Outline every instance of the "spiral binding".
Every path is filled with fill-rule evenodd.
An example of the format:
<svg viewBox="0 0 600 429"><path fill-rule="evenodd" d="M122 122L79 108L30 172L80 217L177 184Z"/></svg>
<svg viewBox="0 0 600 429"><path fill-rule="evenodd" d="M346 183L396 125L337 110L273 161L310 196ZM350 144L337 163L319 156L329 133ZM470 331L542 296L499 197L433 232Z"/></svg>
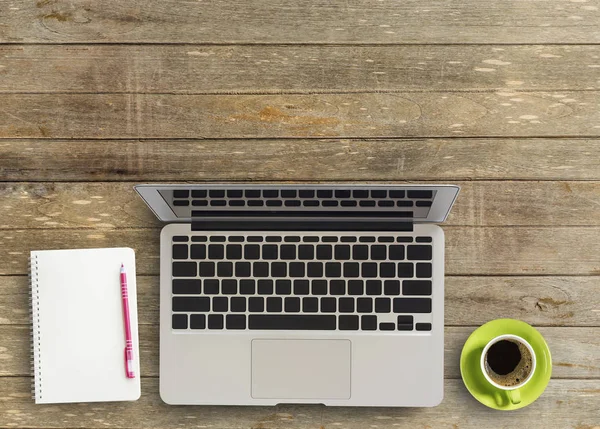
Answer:
<svg viewBox="0 0 600 429"><path fill-rule="evenodd" d="M39 328L40 323L39 314L39 301L38 278L38 264L37 257L32 252L29 263L30 269L29 279L30 283L30 303L32 328L31 335L31 343L32 359L31 366L34 377L32 384L32 397L36 402L42 399L42 382L41 351L41 342Z"/></svg>

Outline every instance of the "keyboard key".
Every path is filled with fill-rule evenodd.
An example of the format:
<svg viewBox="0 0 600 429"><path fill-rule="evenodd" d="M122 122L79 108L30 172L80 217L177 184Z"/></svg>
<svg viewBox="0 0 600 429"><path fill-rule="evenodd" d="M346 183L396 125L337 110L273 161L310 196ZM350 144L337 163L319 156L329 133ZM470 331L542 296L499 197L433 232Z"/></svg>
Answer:
<svg viewBox="0 0 600 429"><path fill-rule="evenodd" d="M317 197L320 198L332 198L333 194L333 191L331 190L317 190Z"/></svg>
<svg viewBox="0 0 600 429"><path fill-rule="evenodd" d="M371 315L365 315L361 316L361 329L363 330L372 331L377 329L377 316Z"/></svg>
<svg viewBox="0 0 600 429"><path fill-rule="evenodd" d="M396 240L399 243L409 243L413 242L413 238L411 237L403 236L401 237L397 237Z"/></svg>
<svg viewBox="0 0 600 429"><path fill-rule="evenodd" d="M393 298L393 309L394 313L431 313L431 307L432 307L430 298Z"/></svg>
<svg viewBox="0 0 600 429"><path fill-rule="evenodd" d="M208 201L204 200L193 200L192 202L192 206L197 207L199 206L202 207L208 206Z"/></svg>
<svg viewBox="0 0 600 429"><path fill-rule="evenodd" d="M172 312L206 312L210 311L210 298L206 297L172 297Z"/></svg>
<svg viewBox="0 0 600 429"><path fill-rule="evenodd" d="M260 259L260 246L255 244L248 244L244 246L244 258L248 260L255 260Z"/></svg>
<svg viewBox="0 0 600 429"><path fill-rule="evenodd" d="M305 275L305 264L301 262L291 262L289 265L289 277L304 277Z"/></svg>
<svg viewBox="0 0 600 429"><path fill-rule="evenodd" d="M242 236L230 236L229 239L230 242L244 242L244 237Z"/></svg>
<svg viewBox="0 0 600 429"><path fill-rule="evenodd" d="M405 196L405 191L403 190L390 190L389 193L389 197L392 198L396 199L399 198L404 198Z"/></svg>
<svg viewBox="0 0 600 429"><path fill-rule="evenodd" d="M245 206L245 201L243 200L230 200L229 203L230 206L234 207ZM235 241L230 238L230 242Z"/></svg>
<svg viewBox="0 0 600 429"><path fill-rule="evenodd" d="M397 318L397 329L403 331L412 331L413 329L413 316L407 315L399 315Z"/></svg>
<svg viewBox="0 0 600 429"><path fill-rule="evenodd" d="M309 293L309 281L307 280L294 280L294 294L297 295L308 295Z"/></svg>
<svg viewBox="0 0 600 429"><path fill-rule="evenodd" d="M350 246L348 245L336 245L334 249L335 249L335 258L333 259L340 260L349 260L350 258Z"/></svg>
<svg viewBox="0 0 600 429"><path fill-rule="evenodd" d="M236 262L235 265L235 273L236 277L250 277L251 275L251 266L250 262Z"/></svg>
<svg viewBox="0 0 600 429"><path fill-rule="evenodd" d="M267 236L265 239L266 242L281 242L282 240L283 239L279 236Z"/></svg>
<svg viewBox="0 0 600 429"><path fill-rule="evenodd" d="M284 198L296 198L297 194L296 190L281 190L281 197Z"/></svg>
<svg viewBox="0 0 600 429"><path fill-rule="evenodd" d="M284 299L284 306L285 312L292 313L296 313L300 312L300 307L301 305L300 298L294 297L289 297Z"/></svg>
<svg viewBox="0 0 600 429"><path fill-rule="evenodd" d="M404 280L402 285L402 289L403 295L432 295L432 282L429 280Z"/></svg>
<svg viewBox="0 0 600 429"><path fill-rule="evenodd" d="M261 200L248 200L247 203L248 206L251 207L262 207L264 204L265 203Z"/></svg>
<svg viewBox="0 0 600 429"><path fill-rule="evenodd" d="M205 242L207 241L207 237L205 236L192 236L191 238L192 242Z"/></svg>
<svg viewBox="0 0 600 429"><path fill-rule="evenodd" d="M357 238L352 236L344 236L340 238L340 241L343 243L353 243L357 241Z"/></svg>
<svg viewBox="0 0 600 429"><path fill-rule="evenodd" d="M353 298L344 297L339 299L338 306L340 314L341 313L353 313L354 311L354 298Z"/></svg>
<svg viewBox="0 0 600 429"><path fill-rule="evenodd" d="M234 295L238 293L237 282L237 280L231 279L224 279L226 280L222 280L221 285L222 294L227 295Z"/></svg>
<svg viewBox="0 0 600 429"><path fill-rule="evenodd" d="M322 239L323 242L334 243L338 241L338 238L335 236L326 236L322 237Z"/></svg>
<svg viewBox="0 0 600 429"><path fill-rule="evenodd" d="M191 259L205 259L206 257L206 245L202 244L194 244L192 245L191 246Z"/></svg>
<svg viewBox="0 0 600 429"><path fill-rule="evenodd" d="M429 199L433 197L433 191L429 190L410 190L407 192L408 198L420 199L421 198L425 199Z"/></svg>
<svg viewBox="0 0 600 429"><path fill-rule="evenodd" d="M417 323L415 326L416 330L419 331L431 331L432 327L432 324L430 323Z"/></svg>
<svg viewBox="0 0 600 429"><path fill-rule="evenodd" d="M336 207L339 205L338 201L334 200L325 200L321 203L323 207Z"/></svg>
<svg viewBox="0 0 600 429"><path fill-rule="evenodd" d="M380 269L380 277L385 278L394 278L396 275L396 264L394 263L386 262L382 262L379 267Z"/></svg>
<svg viewBox="0 0 600 429"><path fill-rule="evenodd" d="M343 315L339 316L339 329L342 330L358 330L359 326L359 316L355 315Z"/></svg>
<svg viewBox="0 0 600 429"><path fill-rule="evenodd" d="M432 245L409 245L407 251L407 260L432 260Z"/></svg>
<svg viewBox="0 0 600 429"><path fill-rule="evenodd" d="M332 246L328 245L318 245L317 248L317 259L322 260L331 260L332 258Z"/></svg>
<svg viewBox="0 0 600 429"><path fill-rule="evenodd" d="M325 265L325 276L330 278L335 277L341 277L341 263L337 262L327 262Z"/></svg>
<svg viewBox="0 0 600 429"><path fill-rule="evenodd" d="M385 236L380 236L382 237L378 237L378 242L385 243L389 243L394 242L394 238L393 237Z"/></svg>
<svg viewBox="0 0 600 429"><path fill-rule="evenodd" d="M389 259L392 260L403 260L404 258L404 246L400 245L390 245L389 248Z"/></svg>
<svg viewBox="0 0 600 429"><path fill-rule="evenodd" d="M318 298L312 297L306 297L302 299L303 312L308 313L314 313L318 312Z"/></svg>
<svg viewBox="0 0 600 429"><path fill-rule="evenodd" d="M189 190L174 190L173 193L174 198L187 198L189 195Z"/></svg>
<svg viewBox="0 0 600 429"><path fill-rule="evenodd" d="M172 288L172 294L201 294L201 284L200 280L192 279L173 279Z"/></svg>
<svg viewBox="0 0 600 429"><path fill-rule="evenodd" d="M371 259L376 260L385 260L387 257L386 246L384 245L375 245L371 246Z"/></svg>
<svg viewBox="0 0 600 429"><path fill-rule="evenodd" d="M212 314L208 316L208 328L211 329L223 329L224 325L223 315L219 314Z"/></svg>
<svg viewBox="0 0 600 429"><path fill-rule="evenodd" d="M200 277L214 277L215 275L215 263L213 262L200 262L199 265L199 273Z"/></svg>
<svg viewBox="0 0 600 429"><path fill-rule="evenodd" d="M267 312L281 312L282 310L282 298L278 297L270 297L268 298L267 299Z"/></svg>
<svg viewBox="0 0 600 429"><path fill-rule="evenodd" d="M345 295L346 293L346 288L345 281L343 280L330 280L330 295Z"/></svg>
<svg viewBox="0 0 600 429"><path fill-rule="evenodd" d="M367 280L366 283L366 294L369 295L381 295L382 291L381 281L379 280Z"/></svg>
<svg viewBox="0 0 600 429"><path fill-rule="evenodd" d="M226 249L226 251L227 259L234 260L238 260L242 258L242 246L240 245L228 245Z"/></svg>
<svg viewBox="0 0 600 429"><path fill-rule="evenodd" d="M396 328L395 324L390 322L387 323L381 322L379 328L382 331L394 331Z"/></svg>
<svg viewBox="0 0 600 429"><path fill-rule="evenodd" d="M203 281L204 287L204 294L207 295L214 295L219 294L219 281L215 279L207 279Z"/></svg>
<svg viewBox="0 0 600 429"><path fill-rule="evenodd" d="M253 265L253 277L257 278L264 277L269 277L269 264L266 262L254 262Z"/></svg>
<svg viewBox="0 0 600 429"><path fill-rule="evenodd" d="M224 246L220 244L210 244L208 247L208 255L209 259L224 259Z"/></svg>
<svg viewBox="0 0 600 429"><path fill-rule="evenodd" d="M210 239L211 242L224 242L226 241L226 237L224 236L211 236Z"/></svg>
<svg viewBox="0 0 600 429"><path fill-rule="evenodd" d="M173 262L172 267L172 277L195 277L197 274L197 262Z"/></svg>
<svg viewBox="0 0 600 429"><path fill-rule="evenodd" d="M217 276L220 277L232 277L233 275L233 264L230 262L221 262L217 263Z"/></svg>
<svg viewBox="0 0 600 429"><path fill-rule="evenodd" d="M373 310L373 299L371 298L364 298L360 297L362 298L357 298L357 304L356 302L357 312L362 313L371 313Z"/></svg>
<svg viewBox="0 0 600 429"><path fill-rule="evenodd" d="M241 190L227 190L227 197L230 198L241 198L243 195L243 191Z"/></svg>
<svg viewBox="0 0 600 429"><path fill-rule="evenodd" d="M389 313L391 310L391 303L390 298L376 298L375 301L375 312L378 313Z"/></svg>
<svg viewBox="0 0 600 429"><path fill-rule="evenodd" d="M313 280L312 283L312 295L326 295L327 293L327 281L325 280Z"/></svg>
<svg viewBox="0 0 600 429"><path fill-rule="evenodd" d="M362 277L365 278L374 278L378 276L377 263L372 263L368 262L362 264Z"/></svg>
<svg viewBox="0 0 600 429"><path fill-rule="evenodd" d="M187 329L188 327L188 316L185 314L173 314L172 317L172 329Z"/></svg>
<svg viewBox="0 0 600 429"><path fill-rule="evenodd" d="M248 189L246 190L245 191L245 197L248 198L259 198L261 195L261 191L259 190L252 189Z"/></svg>
<svg viewBox="0 0 600 429"><path fill-rule="evenodd" d="M253 295L255 292L255 281L250 279L245 279L240 281L240 294L245 295Z"/></svg>
<svg viewBox="0 0 600 429"><path fill-rule="evenodd" d="M217 189L213 189L209 190L209 196L212 198L221 198L225 197L225 190Z"/></svg>
<svg viewBox="0 0 600 429"><path fill-rule="evenodd" d="M247 236L247 241L250 242L255 243L259 242L263 242L263 237L261 236L249 236L248 238Z"/></svg>
<svg viewBox="0 0 600 429"><path fill-rule="evenodd" d="M315 191L313 190L299 190L299 194L298 192L300 198L314 198L315 194Z"/></svg>
<svg viewBox="0 0 600 429"><path fill-rule="evenodd" d="M340 203L341 206L344 207L353 207L357 206L357 201L353 200L342 200Z"/></svg>
<svg viewBox="0 0 600 429"><path fill-rule="evenodd" d="M263 197L268 198L277 198L279 195L279 191L276 189L264 189L263 192Z"/></svg>
<svg viewBox="0 0 600 429"><path fill-rule="evenodd" d="M398 266L397 277L402 278L412 278L413 276L413 264L411 263L398 263Z"/></svg>
<svg viewBox="0 0 600 429"><path fill-rule="evenodd" d="M206 316L203 314L194 314L190 315L190 328L193 329L205 329L206 327Z"/></svg>
<svg viewBox="0 0 600 429"><path fill-rule="evenodd" d="M336 190L335 193L335 197L338 198L350 198L351 196L351 191L349 190Z"/></svg>
<svg viewBox="0 0 600 429"><path fill-rule="evenodd" d="M248 300L248 311L257 313L258 312L263 312L264 310L264 299L261 297L250 297Z"/></svg>
<svg viewBox="0 0 600 429"><path fill-rule="evenodd" d="M335 313L336 311L336 299L334 298L326 297L321 299L321 312L324 313Z"/></svg>
<svg viewBox="0 0 600 429"><path fill-rule="evenodd" d="M185 244L174 244L172 247L172 259L187 259L188 257L188 246Z"/></svg>
<svg viewBox="0 0 600 429"><path fill-rule="evenodd" d="M396 280L386 280L384 283L384 294L387 295L399 295L400 293L400 282Z"/></svg>
<svg viewBox="0 0 600 429"><path fill-rule="evenodd" d="M287 275L287 264L283 262L274 262L272 263L271 264L271 277L286 277Z"/></svg>
<svg viewBox="0 0 600 429"><path fill-rule="evenodd" d="M275 284L275 291L276 295L290 295L291 293L291 281L289 280L277 280Z"/></svg>
<svg viewBox="0 0 600 429"><path fill-rule="evenodd" d="M304 238L303 236L303 241L306 242L314 243L319 242L319 237L311 236L305 236Z"/></svg>
<svg viewBox="0 0 600 429"><path fill-rule="evenodd" d="M285 206L288 207L299 207L301 204L301 202L297 200L289 200L285 201Z"/></svg>
<svg viewBox="0 0 600 429"><path fill-rule="evenodd" d="M355 278L360 276L360 267L358 263L351 262L347 262L343 264L344 276L345 277Z"/></svg>
<svg viewBox="0 0 600 429"><path fill-rule="evenodd" d="M431 278L432 276L432 264L430 263L417 263L416 266L416 277L419 278Z"/></svg>
<svg viewBox="0 0 600 429"><path fill-rule="evenodd" d="M426 237L422 236L424 237L416 237L415 241L418 243L431 243L432 241L432 237Z"/></svg>
<svg viewBox="0 0 600 429"><path fill-rule="evenodd" d="M228 298L226 297L214 297L212 300L213 308L213 312L227 312L228 310Z"/></svg>
<svg viewBox="0 0 600 429"><path fill-rule="evenodd" d="M230 311L233 312L245 312L246 310L246 298L240 297L232 297L230 303Z"/></svg>
<svg viewBox="0 0 600 429"><path fill-rule="evenodd" d="M271 280L258 280L258 294L261 295L269 295L273 294L273 281Z"/></svg>
<svg viewBox="0 0 600 429"><path fill-rule="evenodd" d="M210 205L213 206L217 206L221 207L222 206L226 206L227 204L228 203L224 200L211 200Z"/></svg>
<svg viewBox="0 0 600 429"><path fill-rule="evenodd" d="M375 201L369 200L361 200L359 203L360 206L363 207L375 207L376 203Z"/></svg>
<svg viewBox="0 0 600 429"><path fill-rule="evenodd" d="M359 242L368 243L374 243L376 241L375 238L376 237L366 236L364 237L359 237Z"/></svg>
<svg viewBox="0 0 600 429"><path fill-rule="evenodd" d="M371 197L374 198L386 198L387 196L387 191L385 190L371 190Z"/></svg>
<svg viewBox="0 0 600 429"><path fill-rule="evenodd" d="M315 200L305 200L304 202L303 200L303 205L307 207L314 207L319 206L319 201Z"/></svg>
<svg viewBox="0 0 600 429"><path fill-rule="evenodd" d="M348 283L348 294L351 295L361 295L364 293L364 289L363 282L362 280L349 280Z"/></svg>
<svg viewBox="0 0 600 429"><path fill-rule="evenodd" d="M307 276L310 277L322 277L323 275L323 264L319 262L311 262L307 263Z"/></svg>
<svg viewBox="0 0 600 429"><path fill-rule="evenodd" d="M267 200L266 202L266 206L269 207L279 207L283 205L282 201L278 200Z"/></svg>
<svg viewBox="0 0 600 429"><path fill-rule="evenodd" d="M174 200L173 203L174 206L189 206L189 201L187 200Z"/></svg>
<svg viewBox="0 0 600 429"><path fill-rule="evenodd" d="M303 260L310 260L314 258L314 246L310 245L302 245L298 246L298 259Z"/></svg>
<svg viewBox="0 0 600 429"><path fill-rule="evenodd" d="M335 315L286 315L252 315L248 316L248 323L249 329L264 330L336 330L336 319Z"/></svg>
<svg viewBox="0 0 600 429"><path fill-rule="evenodd" d="M296 246L294 245L282 245L280 248L280 258L283 260L295 260L296 258Z"/></svg>
<svg viewBox="0 0 600 429"><path fill-rule="evenodd" d="M369 249L367 245L357 245L353 246L353 259L356 260L368 260L369 258L369 253L368 249Z"/></svg>
<svg viewBox="0 0 600 429"><path fill-rule="evenodd" d="M189 238L186 236L173 236L172 241L175 242L188 242Z"/></svg>
<svg viewBox="0 0 600 429"><path fill-rule="evenodd" d="M278 246L276 245L263 245L262 248L263 259L268 260L274 260L278 259Z"/></svg>
<svg viewBox="0 0 600 429"><path fill-rule="evenodd" d="M353 190L353 197L356 198L369 198L369 191L367 190L355 189L357 190Z"/></svg>
<svg viewBox="0 0 600 429"><path fill-rule="evenodd" d="M300 242L300 237L298 236L286 236L284 239L285 242L293 242L295 243Z"/></svg>

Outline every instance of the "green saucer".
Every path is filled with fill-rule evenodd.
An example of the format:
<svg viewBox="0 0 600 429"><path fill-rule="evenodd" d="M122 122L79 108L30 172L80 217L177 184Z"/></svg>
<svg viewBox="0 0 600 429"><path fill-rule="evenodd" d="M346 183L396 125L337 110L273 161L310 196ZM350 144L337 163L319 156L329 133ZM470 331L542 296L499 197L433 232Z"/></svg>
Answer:
<svg viewBox="0 0 600 429"><path fill-rule="evenodd" d="M524 322L512 319L497 319L484 324L473 332L464 344L460 361L461 376L466 387L475 399L488 407L499 410L515 410L526 406L532 403L541 396L549 382L552 370L552 365L550 351L543 337L535 328ZM494 338L506 334L511 334L519 336L526 340L534 349L536 356L536 369L531 379L524 387L520 388L521 400L519 404L511 404L506 392L491 385L486 379L481 371L480 364L481 354L485 345Z"/></svg>

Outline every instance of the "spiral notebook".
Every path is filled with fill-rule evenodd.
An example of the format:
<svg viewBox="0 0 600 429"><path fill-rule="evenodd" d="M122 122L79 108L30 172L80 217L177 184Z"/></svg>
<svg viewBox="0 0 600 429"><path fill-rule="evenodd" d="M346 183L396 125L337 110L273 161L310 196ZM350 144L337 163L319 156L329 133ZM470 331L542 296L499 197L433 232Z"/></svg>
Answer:
<svg viewBox="0 0 600 429"><path fill-rule="evenodd" d="M31 251L31 264L32 331L34 380L34 398L36 403L57 403L137 400L140 396L139 349L137 317L135 258L134 251L128 247L100 249ZM124 354L125 341L124 318L119 275L121 264L126 268L133 344L135 378L127 378L125 373Z"/></svg>

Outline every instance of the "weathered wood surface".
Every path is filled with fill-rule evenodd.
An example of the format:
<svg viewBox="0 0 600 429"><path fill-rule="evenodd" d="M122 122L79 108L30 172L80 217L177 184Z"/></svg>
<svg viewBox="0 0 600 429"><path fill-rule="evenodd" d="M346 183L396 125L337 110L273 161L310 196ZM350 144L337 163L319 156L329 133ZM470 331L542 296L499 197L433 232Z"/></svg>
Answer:
<svg viewBox="0 0 600 429"><path fill-rule="evenodd" d="M556 328L537 328L546 340L552 352L554 379L600 379L600 328ZM31 376L29 326L0 326L0 336L3 340L3 345L7 350L0 352L0 376ZM153 325L145 325L140 327L139 335L140 347L140 362L142 376L159 377L159 351L157 346L159 342L158 318ZM461 379L459 366L460 354L465 341L475 328L471 327L446 327L445 334L445 354L444 361L445 367L444 374L447 379Z"/></svg>
<svg viewBox="0 0 600 429"><path fill-rule="evenodd" d="M467 227L449 226L444 228L446 236L446 275L600 275L600 227ZM0 254L5 255L0 261L0 275L26 274L29 251L41 248L54 249L111 247L127 246L136 249L137 272L142 275L159 273L159 228L107 229L30 229L0 230Z"/></svg>
<svg viewBox="0 0 600 429"><path fill-rule="evenodd" d="M417 0L394 2L339 0L316 3L310 0L283 0L276 3L262 0L164 2L159 0L122 2L118 0L91 2L80 0L43 0L14 3L2 0L2 10L6 17L0 31L0 42L63 42L162 43L414 43L422 44L433 43L596 43L600 41L600 20L597 1L581 2L518 0L499 2L463 1L459 3L436 0L424 4Z"/></svg>
<svg viewBox="0 0 600 429"><path fill-rule="evenodd" d="M600 136L600 111L597 106L599 91L521 92L504 90L495 92L430 92L307 94L231 95L113 94L8 94L3 96L3 105L0 114L0 138L203 138L396 137L563 136Z"/></svg>
<svg viewBox="0 0 600 429"><path fill-rule="evenodd" d="M135 182L87 183L47 183L0 183L0 193L3 203L0 207L0 229L41 228L75 228L158 227L163 226L133 189ZM452 181L461 187L461 194L444 225L483 226L541 225L546 226L600 226L600 181L506 182L487 181L475 182Z"/></svg>
<svg viewBox="0 0 600 429"><path fill-rule="evenodd" d="M112 140L49 140L9 139L0 141L0 180L15 181L50 181L54 180L103 181L135 180L140 181L204 181L235 180L240 181L263 180L283 181L296 180L358 181L439 180L600 180L600 139L562 139L474 139L364 140L299 139L285 140Z"/></svg>
<svg viewBox="0 0 600 429"><path fill-rule="evenodd" d="M484 90L506 88L525 90L586 90L599 88L600 47L596 45L574 46L570 45L484 46L479 45L449 46L247 46L82 45L27 46L0 46L0 92L60 92L67 93L90 92L198 93L223 93L334 92L395 91Z"/></svg>
<svg viewBox="0 0 600 429"><path fill-rule="evenodd" d="M222 407L200 406L176 407L163 404L158 395L158 378L142 378L142 398L135 402L49 405L34 405L29 396L30 378L0 378L0 394L4 399L0 404L1 425L6 427L51 428L59 427L72 428L140 428L211 427L225 429L258 428L282 428L301 429L339 428L360 429L373 426L394 428L469 429L479 429L483 427L512 428L525 427L535 429L596 429L600 423L596 405L600 399L598 380L552 380L545 392L534 404L517 412L493 412L484 407L471 397L460 380L447 380L445 386L445 398L440 406L432 408L364 408L328 407L317 405L281 405L274 407Z"/></svg>

